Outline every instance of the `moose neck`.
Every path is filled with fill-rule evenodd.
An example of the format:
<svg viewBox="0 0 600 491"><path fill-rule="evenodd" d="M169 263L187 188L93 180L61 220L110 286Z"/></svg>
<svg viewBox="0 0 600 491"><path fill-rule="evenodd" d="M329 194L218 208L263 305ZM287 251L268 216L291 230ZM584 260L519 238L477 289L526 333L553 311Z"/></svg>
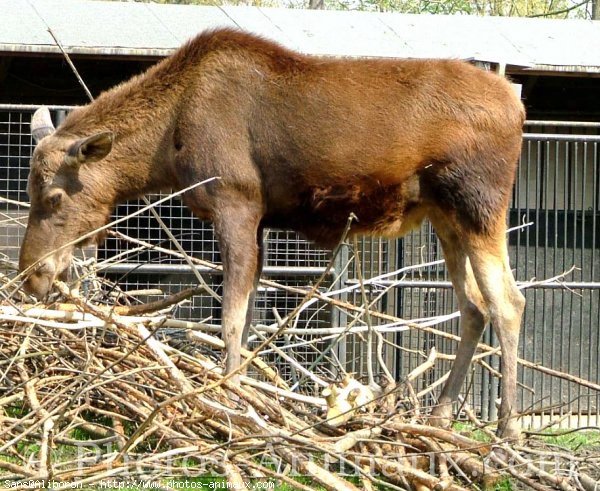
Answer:
<svg viewBox="0 0 600 491"><path fill-rule="evenodd" d="M95 179L99 181L99 185L110 186L114 201L118 202L137 197L145 193L171 189L175 184L172 171L173 141L172 136L176 111L181 94L185 88L182 83L171 76L163 76L165 61L141 75L104 93L92 103L73 111L57 131L65 135L86 136L103 131L112 131L115 137L112 152L102 161L91 165L100 167Z"/></svg>

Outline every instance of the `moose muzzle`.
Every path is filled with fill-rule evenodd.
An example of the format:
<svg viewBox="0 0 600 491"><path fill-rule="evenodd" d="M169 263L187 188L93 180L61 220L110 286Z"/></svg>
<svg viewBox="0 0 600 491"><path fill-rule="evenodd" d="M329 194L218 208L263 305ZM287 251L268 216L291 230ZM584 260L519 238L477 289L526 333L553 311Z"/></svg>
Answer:
<svg viewBox="0 0 600 491"><path fill-rule="evenodd" d="M63 277L66 273L70 264L72 256L71 250L59 250L46 257L33 254L30 249L30 245L25 241L21 251L19 263L19 270L24 276L23 290L41 300L44 299L50 291L54 282L57 277Z"/></svg>

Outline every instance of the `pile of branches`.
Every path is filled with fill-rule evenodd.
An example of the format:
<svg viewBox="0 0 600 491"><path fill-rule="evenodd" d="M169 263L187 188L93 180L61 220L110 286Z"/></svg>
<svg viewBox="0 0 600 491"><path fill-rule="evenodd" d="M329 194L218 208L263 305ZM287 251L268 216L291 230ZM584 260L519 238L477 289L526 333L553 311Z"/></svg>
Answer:
<svg viewBox="0 0 600 491"><path fill-rule="evenodd" d="M374 488L431 490L443 489L488 488L509 477L533 489L593 489L597 484L589 475L597 471L598 459L579 459L534 445L500 441L465 403L462 409L483 439L429 425L422 398L414 389L415 383L436 365L436 350L402 382L377 389L347 377L341 384L332 384L317 397L292 391L278 373L255 352L244 351L244 365L253 376L224 376L221 365L223 344L218 338L188 323L186 348L176 347L158 333L171 320L145 306L143 315L129 307L106 306L90 301L61 284L62 299L53 305L6 304L0 308L0 477L14 489L38 487L40 482L70 483L74 486L94 484L107 479L155 479L165 489L170 487L166 477L219 475L242 490L249 479L273 479L299 489L353 490ZM543 465L551 456L553 466ZM297 480L298 474L311 480Z"/></svg>
<svg viewBox="0 0 600 491"><path fill-rule="evenodd" d="M530 441L526 443L501 441L462 400L461 411L477 434L431 426L426 401L449 374L431 381L437 361L454 359L453 353L423 352L423 362L398 383L393 380L382 357L383 334L414 329L440 339L459 339L435 326L456 317L458 313L410 322L375 310L377 299L367 298L367 289L381 279L388 279L433 263L408 267L376 278L363 279L357 254L353 255L358 283L336 291L319 289L320 280L307 290L262 279L263 286L299 296L303 301L283 318L275 311L276 325L255 327L259 347L243 352L242 372L223 375L224 344L217 336L220 326L174 319L170 309L199 292L218 297L193 267L199 286L151 303L131 304L132 293L120 292L116 285L106 286L95 273L107 265L86 260L79 265L86 290L57 283L61 294L45 304L36 303L19 288L19 277L0 275L2 299L0 310L0 478L13 489L47 487L92 485L108 479L152 479L156 488L174 488L168 477L221 476L237 489L245 489L249 479L272 479L298 489L412 489L423 490L488 488L509 478L533 489L597 489L599 456L577 457ZM368 379L364 384L351 376L334 356L327 360L341 380L327 380L295 358L293 350L282 351L274 341L279 335L301 334L344 342L344 336L359 334L366 343ZM297 326L300 314L313 303L344 310L352 320L345 326L307 330ZM221 266L187 256L170 232L178 251L161 248L111 230L112 234L133 244L128 254L151 249L218 272ZM318 383L321 392L305 391L301 383L291 387L263 355L273 351L309 381ZM595 383L520 359L519 364L594 390L600 390ZM475 360L496 376L500 376L484 359L501 355L499 349L480 343ZM353 291L361 297L360 306L341 300L340 293ZM376 382L371 369L379 362L384 382Z"/></svg>

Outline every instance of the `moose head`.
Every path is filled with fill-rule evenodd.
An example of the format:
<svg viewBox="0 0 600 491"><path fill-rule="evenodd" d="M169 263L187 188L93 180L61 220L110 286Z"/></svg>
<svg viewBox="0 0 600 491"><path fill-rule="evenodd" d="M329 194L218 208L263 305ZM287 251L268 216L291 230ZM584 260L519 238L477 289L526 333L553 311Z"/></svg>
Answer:
<svg viewBox="0 0 600 491"><path fill-rule="evenodd" d="M39 298L45 297L51 288L54 279L61 276L69 266L74 248L82 246L99 239L99 234L92 233L107 222L113 207L114 195L99 162L110 154L113 144L113 132L103 131L85 136L55 130L48 108L42 107L33 114L31 125L32 135L37 144L32 157L27 189L31 204L27 228L19 257L19 271L25 274L25 290Z"/></svg>

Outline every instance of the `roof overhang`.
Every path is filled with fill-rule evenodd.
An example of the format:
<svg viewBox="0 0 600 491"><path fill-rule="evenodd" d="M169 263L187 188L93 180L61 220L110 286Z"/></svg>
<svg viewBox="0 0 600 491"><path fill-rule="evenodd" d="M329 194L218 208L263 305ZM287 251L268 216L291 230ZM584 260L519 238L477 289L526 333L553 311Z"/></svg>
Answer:
<svg viewBox="0 0 600 491"><path fill-rule="evenodd" d="M458 58L500 64L510 73L534 72L564 74L600 74L600 50L589 49L600 44L600 22L580 20L554 20L468 16L418 15L369 12L306 10L226 6L222 7L80 0L0 0L3 21L0 33L0 52L26 55L61 54L49 30L54 34L68 53L77 56L100 56L156 59L167 55L188 39L206 29L222 27L239 28L265 36L293 49L315 55L390 58Z"/></svg>

